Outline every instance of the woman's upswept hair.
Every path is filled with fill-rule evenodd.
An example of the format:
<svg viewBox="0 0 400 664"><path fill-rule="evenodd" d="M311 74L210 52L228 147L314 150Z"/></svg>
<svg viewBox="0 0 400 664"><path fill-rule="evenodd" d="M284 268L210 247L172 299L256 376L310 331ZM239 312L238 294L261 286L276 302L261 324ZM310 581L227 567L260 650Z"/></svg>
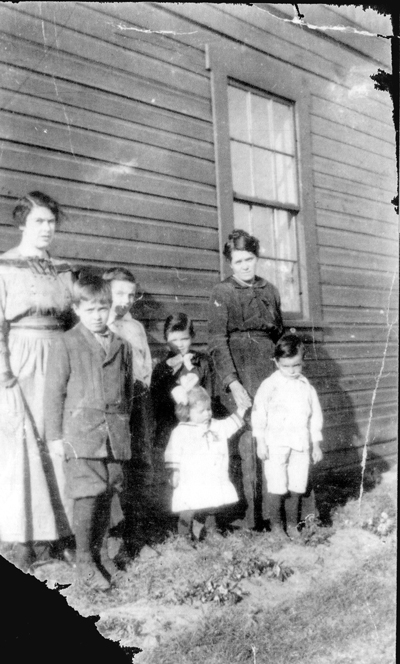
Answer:
<svg viewBox="0 0 400 664"><path fill-rule="evenodd" d="M73 285L73 304L77 306L83 301L95 301L111 305L112 299L110 283L106 281L100 276L82 271Z"/></svg>
<svg viewBox="0 0 400 664"><path fill-rule="evenodd" d="M188 398L188 403L184 404L180 403L175 405L175 413L179 421L184 422L189 421L190 412L190 408L194 406L197 403L210 403L211 400L209 395L203 387L197 386L190 390L187 394Z"/></svg>
<svg viewBox="0 0 400 664"><path fill-rule="evenodd" d="M301 350L304 356L305 349L304 344L302 340L297 334L291 333L286 333L280 338L276 344L274 351L274 358L278 360L281 358L290 358L295 357Z"/></svg>
<svg viewBox="0 0 400 664"><path fill-rule="evenodd" d="M62 210L60 205L53 199L49 196L39 191L33 191L18 200L15 206L12 214L13 220L13 224L17 227L24 226L28 215L36 207L44 207L50 210L54 216L56 225L59 225L64 219L66 215Z"/></svg>
<svg viewBox="0 0 400 664"><path fill-rule="evenodd" d="M194 338L195 334L192 320L184 313L180 312L172 315L169 315L165 321L164 326L164 337L166 341L170 333L178 331L188 331L191 338Z"/></svg>
<svg viewBox="0 0 400 664"><path fill-rule="evenodd" d="M224 244L223 255L231 263L233 251L237 250L240 251L248 251L258 257L259 255L260 244L258 239L241 229L235 229L228 237L228 241Z"/></svg>

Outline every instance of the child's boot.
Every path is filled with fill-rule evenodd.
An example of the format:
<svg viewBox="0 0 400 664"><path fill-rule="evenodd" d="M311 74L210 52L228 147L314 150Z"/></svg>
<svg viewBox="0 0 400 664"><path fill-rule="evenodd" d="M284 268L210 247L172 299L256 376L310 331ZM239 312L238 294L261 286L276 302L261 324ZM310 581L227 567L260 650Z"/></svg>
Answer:
<svg viewBox="0 0 400 664"><path fill-rule="evenodd" d="M300 502L301 494L291 491L289 497L286 502L286 516L287 524L286 528L287 534L290 539L294 541L298 540L300 537L300 531L298 526L299 522L300 513Z"/></svg>
<svg viewBox="0 0 400 664"><path fill-rule="evenodd" d="M224 539L218 528L217 519L215 514L208 514L205 520L204 537L207 536L207 538L216 543Z"/></svg>
<svg viewBox="0 0 400 664"><path fill-rule="evenodd" d="M110 521L111 505L112 495L106 493L97 497L95 505L94 520L92 536L92 545L93 557L99 568L111 578L116 577L119 571L113 560L110 558L108 548L108 540Z"/></svg>
<svg viewBox="0 0 400 664"><path fill-rule="evenodd" d="M206 532L204 522L194 518L192 524L192 537L195 542L198 542L203 540Z"/></svg>
<svg viewBox="0 0 400 664"><path fill-rule="evenodd" d="M96 556L98 558L99 566L105 569L105 570L111 579L116 579L116 577L123 574L122 570L119 569L112 558L110 557L108 549L108 531L104 537L102 545L99 551Z"/></svg>
<svg viewBox="0 0 400 664"><path fill-rule="evenodd" d="M182 511L179 515L177 530L178 530L178 535L182 535L186 537L191 537L192 533L192 529L194 516L194 511L189 510L187 511Z"/></svg>
<svg viewBox="0 0 400 664"><path fill-rule="evenodd" d="M110 588L110 583L100 571L93 560L90 553L78 553L77 560L77 571L79 580L85 583L95 590L106 590Z"/></svg>
<svg viewBox="0 0 400 664"><path fill-rule="evenodd" d="M93 528L94 530L96 497L77 498L74 503L74 510L73 519L76 542L77 554L77 577L79 581L87 583L92 588L98 590L105 590L110 587L110 583L100 571L93 559L92 548Z"/></svg>

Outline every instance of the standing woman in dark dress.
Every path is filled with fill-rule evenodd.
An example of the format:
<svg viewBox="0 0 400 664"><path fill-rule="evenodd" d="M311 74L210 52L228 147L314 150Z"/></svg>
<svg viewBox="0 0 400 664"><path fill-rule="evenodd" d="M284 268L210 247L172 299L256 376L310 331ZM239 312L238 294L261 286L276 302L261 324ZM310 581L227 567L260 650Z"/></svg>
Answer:
<svg viewBox="0 0 400 664"><path fill-rule="evenodd" d="M230 264L233 274L213 288L209 305L209 351L214 363L218 391L221 403L229 412L242 407L249 408L261 382L273 372L273 353L275 344L283 332L279 293L273 284L255 275L259 250L259 240L245 231L236 229L230 235L222 253ZM257 459L250 426L236 438L231 441L231 476L241 499L233 517L237 516L236 524L249 528L254 528L261 515L258 503L257 468Z"/></svg>

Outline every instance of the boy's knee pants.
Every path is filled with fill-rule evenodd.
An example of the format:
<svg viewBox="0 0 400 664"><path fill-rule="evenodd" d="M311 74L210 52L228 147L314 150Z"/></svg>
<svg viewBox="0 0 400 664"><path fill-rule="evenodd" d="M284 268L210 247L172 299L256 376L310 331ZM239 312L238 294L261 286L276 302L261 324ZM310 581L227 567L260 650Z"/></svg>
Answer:
<svg viewBox="0 0 400 664"><path fill-rule="evenodd" d="M305 493L307 488L310 461L309 450L302 452L286 447L279 447L274 449L271 445L269 448L269 459L264 462L264 471L266 476L268 493L284 495L289 491L301 494Z"/></svg>
<svg viewBox="0 0 400 664"><path fill-rule="evenodd" d="M111 491L121 492L123 484L123 477L122 462L108 459L109 458L98 459L72 458L65 460L64 466L66 478L67 489L69 496L73 499L96 496Z"/></svg>

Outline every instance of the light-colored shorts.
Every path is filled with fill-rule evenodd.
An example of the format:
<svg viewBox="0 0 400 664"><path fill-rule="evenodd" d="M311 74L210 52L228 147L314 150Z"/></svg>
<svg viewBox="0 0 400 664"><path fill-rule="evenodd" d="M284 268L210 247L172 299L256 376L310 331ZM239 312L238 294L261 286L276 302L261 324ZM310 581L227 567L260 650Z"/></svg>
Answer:
<svg viewBox="0 0 400 664"><path fill-rule="evenodd" d="M310 454L309 450L301 452L288 447L281 447L273 448L272 445L269 449L269 459L264 462L264 468L267 484L267 489L269 493L283 495L290 491L302 494L306 492L308 480L310 461Z"/></svg>

